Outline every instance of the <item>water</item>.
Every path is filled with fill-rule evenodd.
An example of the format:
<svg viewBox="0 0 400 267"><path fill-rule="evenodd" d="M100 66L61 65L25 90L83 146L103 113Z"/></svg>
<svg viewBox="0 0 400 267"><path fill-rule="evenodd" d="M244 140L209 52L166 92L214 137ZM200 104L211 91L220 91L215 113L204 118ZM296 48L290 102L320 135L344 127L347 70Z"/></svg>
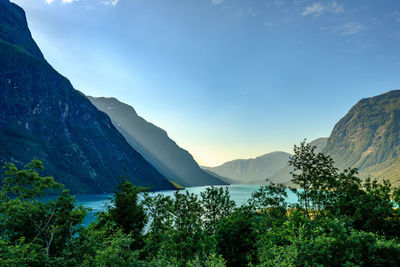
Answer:
<svg viewBox="0 0 400 267"><path fill-rule="evenodd" d="M88 214L85 219L84 224L87 225L95 219L97 213L105 210L107 205L109 205L112 194L86 194L84 195L77 195L76 197L77 203L92 209ZM232 200L234 200L237 206L242 206L240 205L245 204L250 197L253 192L257 191L260 185L247 185L240 184L236 185L222 186L228 188ZM205 189L210 186L201 186L197 187L190 187L180 191L183 194L186 189L189 193L193 193L199 196L201 192L206 190ZM297 199L296 195L289 191L288 192L288 197L287 202L291 203L295 203ZM159 193L168 196L172 196L176 192L173 190L166 191L160 191L154 193Z"/></svg>

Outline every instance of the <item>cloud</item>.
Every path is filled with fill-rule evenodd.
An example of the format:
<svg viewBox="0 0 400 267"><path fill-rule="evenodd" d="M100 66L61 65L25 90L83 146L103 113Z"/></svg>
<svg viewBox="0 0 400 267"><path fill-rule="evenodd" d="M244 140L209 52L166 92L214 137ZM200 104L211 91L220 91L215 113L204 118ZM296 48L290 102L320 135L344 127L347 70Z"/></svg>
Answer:
<svg viewBox="0 0 400 267"><path fill-rule="evenodd" d="M77 2L80 0L59 0L63 3L68 3ZM55 1L53 0L44 0L49 4L50 4Z"/></svg>
<svg viewBox="0 0 400 267"><path fill-rule="evenodd" d="M314 16L318 16L322 14L325 8L324 7L324 6L319 3L315 3L310 6L306 7L302 13L301 12L302 16L306 16L310 15Z"/></svg>
<svg viewBox="0 0 400 267"><path fill-rule="evenodd" d="M211 0L212 4L216 5L220 4L225 0Z"/></svg>
<svg viewBox="0 0 400 267"><path fill-rule="evenodd" d="M302 13L300 14L303 16L307 16L311 15L312 16L317 17L325 13L337 14L342 13L344 12L344 8L335 1L334 1L329 5L323 5L320 3L313 3L312 5L305 7Z"/></svg>
<svg viewBox="0 0 400 267"><path fill-rule="evenodd" d="M98 3L108 6L112 6L112 7L116 6L119 2L119 0L97 0L97 4ZM54 2L61 2L65 4L76 2L78 2L81 0L44 0L49 4L50 4ZM222 0L218 0L220 1Z"/></svg>
<svg viewBox="0 0 400 267"><path fill-rule="evenodd" d="M119 0L105 0L101 2L103 4L109 6L116 6L118 4Z"/></svg>
<svg viewBox="0 0 400 267"><path fill-rule="evenodd" d="M357 22L351 22L346 24L338 28L338 30L342 36L344 36L356 34L367 28L365 26Z"/></svg>

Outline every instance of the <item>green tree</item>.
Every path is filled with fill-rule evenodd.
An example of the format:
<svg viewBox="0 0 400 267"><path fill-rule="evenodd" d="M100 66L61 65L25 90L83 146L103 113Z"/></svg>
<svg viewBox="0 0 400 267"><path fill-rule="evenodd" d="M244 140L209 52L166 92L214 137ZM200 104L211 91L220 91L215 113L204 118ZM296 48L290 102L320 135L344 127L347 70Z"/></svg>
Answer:
<svg viewBox="0 0 400 267"><path fill-rule="evenodd" d="M25 166L25 169L19 169L13 164L7 162L4 166L5 170L0 191L0 235L3 244L7 244L8 248L12 251L21 251L22 255L32 255L32 261L29 265L39 265L61 261L71 255L77 234L81 228L81 224L86 214L86 209L81 206L76 206L74 198L70 196L68 190L63 190L60 196L54 200L50 199L45 200L41 198L50 193L56 193L63 187L54 181L54 177L44 177L40 176L38 171L44 169L42 164L39 160L34 160ZM27 251L32 248L35 251Z"/></svg>
<svg viewBox="0 0 400 267"><path fill-rule="evenodd" d="M206 190L200 193L201 197L201 205L203 209L203 213L202 218L204 225L206 231L210 234L214 234L219 221L223 218L230 216L234 210L236 206L235 201L231 200L229 192L227 188L217 187L210 186L206 188Z"/></svg>
<svg viewBox="0 0 400 267"><path fill-rule="evenodd" d="M123 177L121 182L118 186L111 200L111 205L107 206L107 211L99 216L98 227L108 224L112 224L116 227L122 229L123 233L131 235L135 242L131 244L133 249L141 248L143 245L142 237L144 228L148 221L142 202L139 199L139 195L147 190L147 188L139 187L135 186Z"/></svg>
<svg viewBox="0 0 400 267"><path fill-rule="evenodd" d="M256 246L257 242L257 230L254 223L255 215L254 211L247 207L241 207L236 210L228 217L221 219L221 220L216 231L216 245L217 253L223 256L226 261L228 266L245 266L252 262L255 263L257 258L256 254L257 250Z"/></svg>
<svg viewBox="0 0 400 267"><path fill-rule="evenodd" d="M307 145L305 140L298 146L294 145L294 155L289 160L289 164L295 169L291 173L293 178L290 180L302 190L292 190L297 194L299 202L304 209L306 216L310 217L311 215L315 216L333 201L334 193L332 189L336 186L337 168L334 167L334 162L332 158L322 153L315 153L316 146Z"/></svg>

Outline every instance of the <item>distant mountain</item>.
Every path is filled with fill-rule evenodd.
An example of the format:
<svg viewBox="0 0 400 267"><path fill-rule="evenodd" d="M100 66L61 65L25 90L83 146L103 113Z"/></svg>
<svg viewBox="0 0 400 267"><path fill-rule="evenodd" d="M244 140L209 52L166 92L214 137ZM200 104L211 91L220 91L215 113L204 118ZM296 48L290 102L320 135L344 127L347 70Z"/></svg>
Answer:
<svg viewBox="0 0 400 267"><path fill-rule="evenodd" d="M360 172L363 176L371 175L377 178L385 178L389 179L396 184L400 184L400 90L395 90L377 96L360 100L335 126L328 140L327 145L324 149L323 152L331 155L340 169L351 167L359 168Z"/></svg>
<svg viewBox="0 0 400 267"><path fill-rule="evenodd" d="M264 181L285 166L289 158L290 154L285 152L272 152L256 158L252 159L240 159L227 162L219 166L215 167L202 167L213 172L221 176L230 178L235 180L241 183L252 183L256 181Z"/></svg>
<svg viewBox="0 0 400 267"><path fill-rule="evenodd" d="M7 0L0 0L0 162L13 162L20 166L35 158L43 161L46 169L45 174L52 174L57 181L63 183L73 192L91 193L100 192L112 192L121 176L125 173L134 184L145 186L152 185L154 190L163 189L173 189L172 185L136 151L128 143L113 125L107 115L97 110L83 94L75 90L67 79L62 76L47 63L38 47L32 38L26 20L24 11L15 4L11 3Z"/></svg>
<svg viewBox="0 0 400 267"><path fill-rule="evenodd" d="M88 96L89 100L100 110L109 115L113 123L126 139L131 146L138 151L165 176L170 180L182 186L224 185L228 183L203 170L202 170L190 154L185 150L181 148L172 140L168 136L164 130L146 121L137 114L134 108L114 98L94 97Z"/></svg>
<svg viewBox="0 0 400 267"><path fill-rule="evenodd" d="M284 184L289 182L290 181L292 177L290 173L291 171L292 173L293 169L287 162L284 167L279 170L273 175L271 176L269 180L274 183L282 183ZM312 146L316 146L315 153L317 153L321 152L326 145L327 143L328 138L319 138L309 143Z"/></svg>

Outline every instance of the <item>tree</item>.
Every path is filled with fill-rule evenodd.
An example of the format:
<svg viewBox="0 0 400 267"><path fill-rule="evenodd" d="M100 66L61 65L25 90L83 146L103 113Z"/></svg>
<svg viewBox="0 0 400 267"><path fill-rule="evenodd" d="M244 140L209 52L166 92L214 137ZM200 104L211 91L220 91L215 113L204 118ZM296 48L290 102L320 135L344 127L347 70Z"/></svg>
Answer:
<svg viewBox="0 0 400 267"><path fill-rule="evenodd" d="M236 206L235 201L231 200L229 192L226 186L224 190L224 188L220 187L219 188L211 186L206 188L206 190L200 193L201 197L201 205L203 209L203 214L202 218L204 223L205 230L210 234L215 234L215 230L220 219L230 216L234 210Z"/></svg>
<svg viewBox="0 0 400 267"><path fill-rule="evenodd" d="M255 216L254 211L247 207L241 207L236 210L228 217L221 219L221 220L216 230L216 249L218 254L222 255L227 262L227 266L246 266L251 262L255 263L257 256L256 257L257 231L255 227L254 220Z"/></svg>
<svg viewBox="0 0 400 267"><path fill-rule="evenodd" d="M307 145L305 140L298 146L294 145L294 155L289 160L289 164L295 169L291 173L293 177L291 181L296 185L300 187L300 191L293 189L293 191L297 194L299 202L304 208L306 216L310 217L311 215L315 216L327 206L331 203L334 193L332 189L336 186L336 179L338 175L337 170L334 166L334 162L332 158L322 153L315 153L315 146Z"/></svg>
<svg viewBox="0 0 400 267"><path fill-rule="evenodd" d="M43 169L43 163L37 160L34 160L25 166L25 169L18 169L13 163L7 163L3 166L5 170L0 191L0 196L1 200L0 205L0 235L2 242L13 248L24 253L29 248L35 249L36 253L30 252L34 256L36 263L31 262L30 265L41 264L46 262L50 263L69 254L76 239L76 234L80 231L81 225L87 210L81 206L76 206L74 198L70 196L68 190L63 190L61 194L58 198L44 200L43 197L50 193L57 193L63 186L55 182L53 177L43 177L39 175L38 171ZM37 263L39 257L42 263Z"/></svg>
<svg viewBox="0 0 400 267"><path fill-rule="evenodd" d="M139 187L135 186L126 179L126 177L122 177L122 181L117 187L111 200L111 204L107 208L107 212L100 215L98 225L100 227L106 224L114 224L116 227L121 229L125 234L129 234L135 241L132 245L133 249L141 248L143 244L142 236L144 228L148 220L143 205L139 200L139 194L146 191L148 188Z"/></svg>

